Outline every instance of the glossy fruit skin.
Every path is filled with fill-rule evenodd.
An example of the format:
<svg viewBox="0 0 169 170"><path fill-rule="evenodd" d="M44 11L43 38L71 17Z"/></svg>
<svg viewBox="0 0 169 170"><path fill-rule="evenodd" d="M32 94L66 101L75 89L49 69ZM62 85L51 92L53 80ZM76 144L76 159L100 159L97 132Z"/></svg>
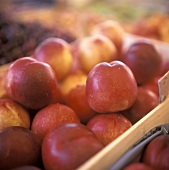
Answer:
<svg viewBox="0 0 169 170"><path fill-rule="evenodd" d="M53 130L59 126L63 124L68 123L74 122L79 123L80 121L78 116L73 109L66 105L58 103L54 103L56 104L51 104L49 105L37 112L32 122L31 129L33 132L33 133L37 135L41 142L42 142L44 138L49 132Z"/></svg>
<svg viewBox="0 0 169 170"><path fill-rule="evenodd" d="M44 107L49 104L59 100L60 94L59 88L57 82L54 71L52 69L48 64L42 62L38 62L38 61L29 57L24 57L22 58L17 60L13 63L10 66L5 77L5 86L8 94L10 98L19 103L27 108L32 109L40 109Z"/></svg>
<svg viewBox="0 0 169 170"><path fill-rule="evenodd" d="M40 143L38 139L29 129L19 126L13 126L9 127L0 132L0 169L3 170L7 170L21 166L30 165L35 165L35 166L39 164L41 157L41 147Z"/></svg>
<svg viewBox="0 0 169 170"><path fill-rule="evenodd" d="M35 50L33 57L39 61L47 63L51 66L55 73L57 79L60 80L66 76L69 72L72 66L73 60L72 54L70 48L69 43L62 39L54 37L52 37L44 40Z"/></svg>
<svg viewBox="0 0 169 170"><path fill-rule="evenodd" d="M46 136L42 144L42 157L45 170L74 170L103 148L103 146L94 135L85 125L74 123L68 123L57 128Z"/></svg>
<svg viewBox="0 0 169 170"><path fill-rule="evenodd" d="M123 43L123 40L125 36L125 32L121 25L116 21L114 20L107 20L105 21L104 21L100 23L96 24L91 33L93 35L95 35L100 34L105 36L111 40L115 45L118 51L120 51L122 47Z"/></svg>
<svg viewBox="0 0 169 170"><path fill-rule="evenodd" d="M150 89L146 89L146 88L140 86L138 89L138 94L137 98L135 102L129 109L124 111L123 115L128 118L131 122L133 124L140 120L142 118L146 115L152 110L159 104L159 99L157 95L152 91Z"/></svg>
<svg viewBox="0 0 169 170"><path fill-rule="evenodd" d="M61 91L64 97L74 88L78 85L82 85L86 84L87 75L84 71L80 70L78 70L76 71L72 73L71 73L60 82L60 85Z"/></svg>
<svg viewBox="0 0 169 170"><path fill-rule="evenodd" d="M169 70L169 60L167 59L165 60L164 60L161 66L159 73L156 75L162 76L168 72Z"/></svg>
<svg viewBox="0 0 169 170"><path fill-rule="evenodd" d="M131 70L133 73L138 84L139 85L141 85L149 81L159 72L162 62L162 58L155 47L154 46L150 41L140 40L141 41L137 41L130 45L127 51L125 52L123 58L122 56L122 61L127 65L128 65Z"/></svg>
<svg viewBox="0 0 169 170"><path fill-rule="evenodd" d="M85 73L89 73L92 68L97 64L101 62L109 62L117 59L117 50L115 46L110 40L110 39L105 36L101 35L94 35L96 36L91 36L83 38L79 44L78 48L78 54L79 60L83 70L87 72Z"/></svg>
<svg viewBox="0 0 169 170"><path fill-rule="evenodd" d="M119 136L132 126L131 122L126 118L122 115L117 113L111 113L109 114L101 114L97 115L90 119L90 120L87 124L87 126L96 136L105 146L112 142L113 141Z"/></svg>
<svg viewBox="0 0 169 170"><path fill-rule="evenodd" d="M72 73L76 72L78 70L82 70L82 68L81 63L80 63L78 54L79 48L80 40L77 40L73 42L70 44L70 49L72 54L73 60L73 61L70 72L69 73L69 74Z"/></svg>
<svg viewBox="0 0 169 170"><path fill-rule="evenodd" d="M98 114L98 112L97 114L94 110L93 111L90 107L87 101L86 92L86 85L78 85L70 91L66 96L65 98L66 104L74 110L77 114L81 122L81 123L85 124L93 117Z"/></svg>
<svg viewBox="0 0 169 170"><path fill-rule="evenodd" d="M153 170L151 167L144 163L136 162L137 163L132 163L124 168L123 170Z"/></svg>
<svg viewBox="0 0 169 170"><path fill-rule="evenodd" d="M159 92L158 81L160 80L161 76L156 76L154 77L149 81L142 86L143 87L148 89L152 91L159 97Z"/></svg>
<svg viewBox="0 0 169 170"><path fill-rule="evenodd" d="M119 61L113 61L110 63L103 62L98 64L92 69L88 75L86 83L86 90L87 100L89 104L90 107L95 111L101 113L114 112L121 111L127 109L132 106L132 105L136 99L138 91L138 89L136 81L131 71L128 66L123 63Z"/></svg>
<svg viewBox="0 0 169 170"><path fill-rule="evenodd" d="M169 168L169 135L165 135L165 134L157 137L150 142L145 149L145 150L142 157L142 161L150 166L155 170L168 170Z"/></svg>
<svg viewBox="0 0 169 170"><path fill-rule="evenodd" d="M21 126L26 128L30 128L31 121L30 118L29 112L23 107L17 103L10 99L0 99L0 130L2 130L10 126Z"/></svg>

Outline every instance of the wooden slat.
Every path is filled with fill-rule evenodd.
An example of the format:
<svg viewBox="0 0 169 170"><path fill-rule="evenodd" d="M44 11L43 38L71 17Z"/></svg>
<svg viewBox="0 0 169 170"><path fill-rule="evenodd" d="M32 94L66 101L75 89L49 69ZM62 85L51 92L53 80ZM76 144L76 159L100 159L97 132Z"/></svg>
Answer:
<svg viewBox="0 0 169 170"><path fill-rule="evenodd" d="M77 169L79 170L106 170L110 168L112 164L116 162L127 150L131 147L141 138L153 128L162 124L169 123L169 98L166 98L165 100L154 109L145 116L124 133L120 136L114 141L107 146L97 154L90 159L84 164ZM163 57L168 59L168 44L161 44L160 42L160 50L163 54ZM127 46L128 44L132 43L133 39L137 39L136 38L135 36L128 35L126 41ZM0 73L4 73L7 69L9 66L9 64L5 65L0 67ZM155 42L155 44L159 44L159 42Z"/></svg>
<svg viewBox="0 0 169 170"><path fill-rule="evenodd" d="M154 109L145 116L139 121L133 125L133 126L120 136L114 141L107 146L97 154L90 159L84 164L77 169L79 170L106 170L110 168L112 164L116 162L121 156L149 131L157 126L164 124L169 123L169 97L168 97ZM164 60L169 59L168 56L169 48L169 44L158 41L153 41L154 45L156 45ZM124 44L124 50L131 44L135 41L141 38L146 40L146 38L135 36L128 34L127 33L126 38ZM160 85L164 87L160 87L165 88L164 85L162 84L166 84L164 81L161 81ZM163 89L162 89L163 95L169 93L165 93L166 89Z"/></svg>
<svg viewBox="0 0 169 170"><path fill-rule="evenodd" d="M162 124L169 123L169 99L168 97L165 101L160 104L139 121L135 124L129 129L114 141L107 146L97 154L86 162L86 163L79 167L78 170L106 170L110 168L112 164L116 162L128 149L136 143L136 142L153 128Z"/></svg>

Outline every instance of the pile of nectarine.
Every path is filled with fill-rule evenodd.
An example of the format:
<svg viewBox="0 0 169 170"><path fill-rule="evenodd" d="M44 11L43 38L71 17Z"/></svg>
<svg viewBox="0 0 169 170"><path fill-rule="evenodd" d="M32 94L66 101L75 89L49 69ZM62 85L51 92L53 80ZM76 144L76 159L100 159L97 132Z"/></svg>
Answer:
<svg viewBox="0 0 169 170"><path fill-rule="evenodd" d="M152 43L145 41L133 43L127 50L123 52L123 41L125 38L125 33L118 23L113 21L107 21L95 26L91 34L70 44L64 40L52 37L47 39L38 46L32 56L26 56L17 60L10 64L8 69L3 77L3 90L5 89L7 95L0 97L0 153L0 169L5 170L22 167L25 169L29 166L46 170L59 169L70 170L75 169L123 133L150 111L158 105L158 86L157 81L162 75L166 69L162 64L162 57Z"/></svg>

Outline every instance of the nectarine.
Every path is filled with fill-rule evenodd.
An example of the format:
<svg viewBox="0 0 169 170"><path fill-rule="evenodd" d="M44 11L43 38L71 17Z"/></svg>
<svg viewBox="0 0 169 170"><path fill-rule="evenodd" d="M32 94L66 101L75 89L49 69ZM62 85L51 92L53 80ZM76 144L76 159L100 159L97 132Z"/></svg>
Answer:
<svg viewBox="0 0 169 170"><path fill-rule="evenodd" d="M153 169L164 170L168 170L169 168L169 139L169 135L164 134L162 135L161 135L152 140L146 147L144 153L143 151L142 161L153 168Z"/></svg>
<svg viewBox="0 0 169 170"><path fill-rule="evenodd" d="M68 170L72 170L76 169L82 164L86 161L103 148L103 145L89 129L84 125L77 123L69 123L62 125L57 128L46 135L42 144L42 158L45 169L46 170L61 170L59 169Z"/></svg>
<svg viewBox="0 0 169 170"><path fill-rule="evenodd" d="M135 101L137 96L138 90L137 84L132 72L129 67L125 64L119 61L114 61L110 63L103 62L98 64L92 69L88 75L86 85L86 90L87 100L89 104L90 107L95 111L101 113L112 112L121 111L127 109L132 106Z"/></svg>
<svg viewBox="0 0 169 170"><path fill-rule="evenodd" d="M78 85L74 88L71 90L70 91L65 97L65 101L67 105L73 109L77 114L81 122L82 123L86 124L92 117L98 114L98 113L91 109L87 101L86 92L86 85L84 84L82 85Z"/></svg>
<svg viewBox="0 0 169 170"><path fill-rule="evenodd" d="M55 74L52 68L47 64L43 62L40 62L30 57L24 57L14 61L10 66L5 77L5 85L7 92L8 96L15 101L16 101L22 105L30 109L40 109L48 105L49 104L60 100L60 91Z"/></svg>
<svg viewBox="0 0 169 170"><path fill-rule="evenodd" d="M37 135L41 142L42 142L44 138L47 134L48 133L57 127L65 123L69 123L74 122L78 123L80 122L79 118L73 109L70 108L70 107L63 104L55 103L57 104L51 104L45 107L38 112L36 114L32 121L31 130Z"/></svg>
<svg viewBox="0 0 169 170"><path fill-rule="evenodd" d="M26 128L30 128L31 120L30 122L30 117L28 111L23 107L17 103L10 99L0 99L0 130L2 130L7 127L12 126L21 126Z"/></svg>
<svg viewBox="0 0 169 170"><path fill-rule="evenodd" d="M148 165L144 163L136 162L134 163L132 163L127 166L124 168L122 169L125 170L153 170L152 167L151 167Z"/></svg>
<svg viewBox="0 0 169 170"><path fill-rule="evenodd" d="M125 117L122 115L118 113L112 113L108 114L101 114L97 115L92 118L91 118L87 124L87 126L96 136L104 145L108 145L109 143L113 141L119 136L132 126L131 122Z"/></svg>
<svg viewBox="0 0 169 170"><path fill-rule="evenodd" d="M109 38L115 45L118 51L121 50L123 43L124 38L125 36L125 32L123 28L120 24L120 23L114 20L106 20L104 21L99 23L95 25L92 31L91 32L92 35L96 35L100 34L105 36Z"/></svg>
<svg viewBox="0 0 169 170"><path fill-rule="evenodd" d="M32 165L36 166L40 164L39 163L41 159L41 147L40 143L38 139L29 129L19 126L13 126L6 128L0 132L0 169L3 170L8 170L22 166L28 165Z"/></svg>
<svg viewBox="0 0 169 170"><path fill-rule="evenodd" d="M130 68L134 75L139 86L151 80L159 71L161 67L162 61L162 57L153 44L150 40L138 40L129 46L129 47L124 54L123 58L122 56L122 61Z"/></svg>
<svg viewBox="0 0 169 170"><path fill-rule="evenodd" d="M78 70L74 72L69 74L69 75L60 82L60 88L63 95L64 96L65 96L73 89L78 85L82 85L86 84L87 76L87 75L84 71L80 70Z"/></svg>
<svg viewBox="0 0 169 170"><path fill-rule="evenodd" d="M83 70L84 70L88 73L95 65L101 62L109 62L117 59L117 50L114 44L106 37L102 35L94 35L96 36L92 36L86 37L82 39L81 40L78 47L78 54L79 60Z"/></svg>
<svg viewBox="0 0 169 170"><path fill-rule="evenodd" d="M64 40L59 38L52 37L47 39L46 39L36 47L33 57L39 61L41 61L49 64L53 69L55 73L58 80L60 80L66 76L69 72L71 68L73 60L72 53L71 55L70 47L69 43Z"/></svg>
<svg viewBox="0 0 169 170"><path fill-rule="evenodd" d="M133 124L140 120L142 118L147 114L159 104L159 99L157 95L152 91L151 90L140 86L138 89L138 95L136 100L132 106L127 110L124 111L123 115L127 117L131 122Z"/></svg>
<svg viewBox="0 0 169 170"><path fill-rule="evenodd" d="M152 91L159 97L159 89L158 82L161 77L162 76L156 76L154 77L149 81L142 86L143 87L151 90Z"/></svg>

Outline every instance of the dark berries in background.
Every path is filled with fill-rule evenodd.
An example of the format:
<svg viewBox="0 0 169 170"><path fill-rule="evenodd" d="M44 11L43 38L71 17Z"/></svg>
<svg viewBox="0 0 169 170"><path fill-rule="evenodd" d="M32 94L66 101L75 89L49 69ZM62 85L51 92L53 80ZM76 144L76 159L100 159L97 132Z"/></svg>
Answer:
<svg viewBox="0 0 169 170"><path fill-rule="evenodd" d="M45 39L51 37L56 37L61 38L67 41L67 42L71 42L75 40L75 37L71 36L70 33L64 32L62 31L58 28L53 28L51 29L43 26L42 24L33 22L31 23L18 22L13 19L10 18L3 13L0 13L0 65L6 64L15 60L19 58L32 55L32 54L39 43L41 42Z"/></svg>

